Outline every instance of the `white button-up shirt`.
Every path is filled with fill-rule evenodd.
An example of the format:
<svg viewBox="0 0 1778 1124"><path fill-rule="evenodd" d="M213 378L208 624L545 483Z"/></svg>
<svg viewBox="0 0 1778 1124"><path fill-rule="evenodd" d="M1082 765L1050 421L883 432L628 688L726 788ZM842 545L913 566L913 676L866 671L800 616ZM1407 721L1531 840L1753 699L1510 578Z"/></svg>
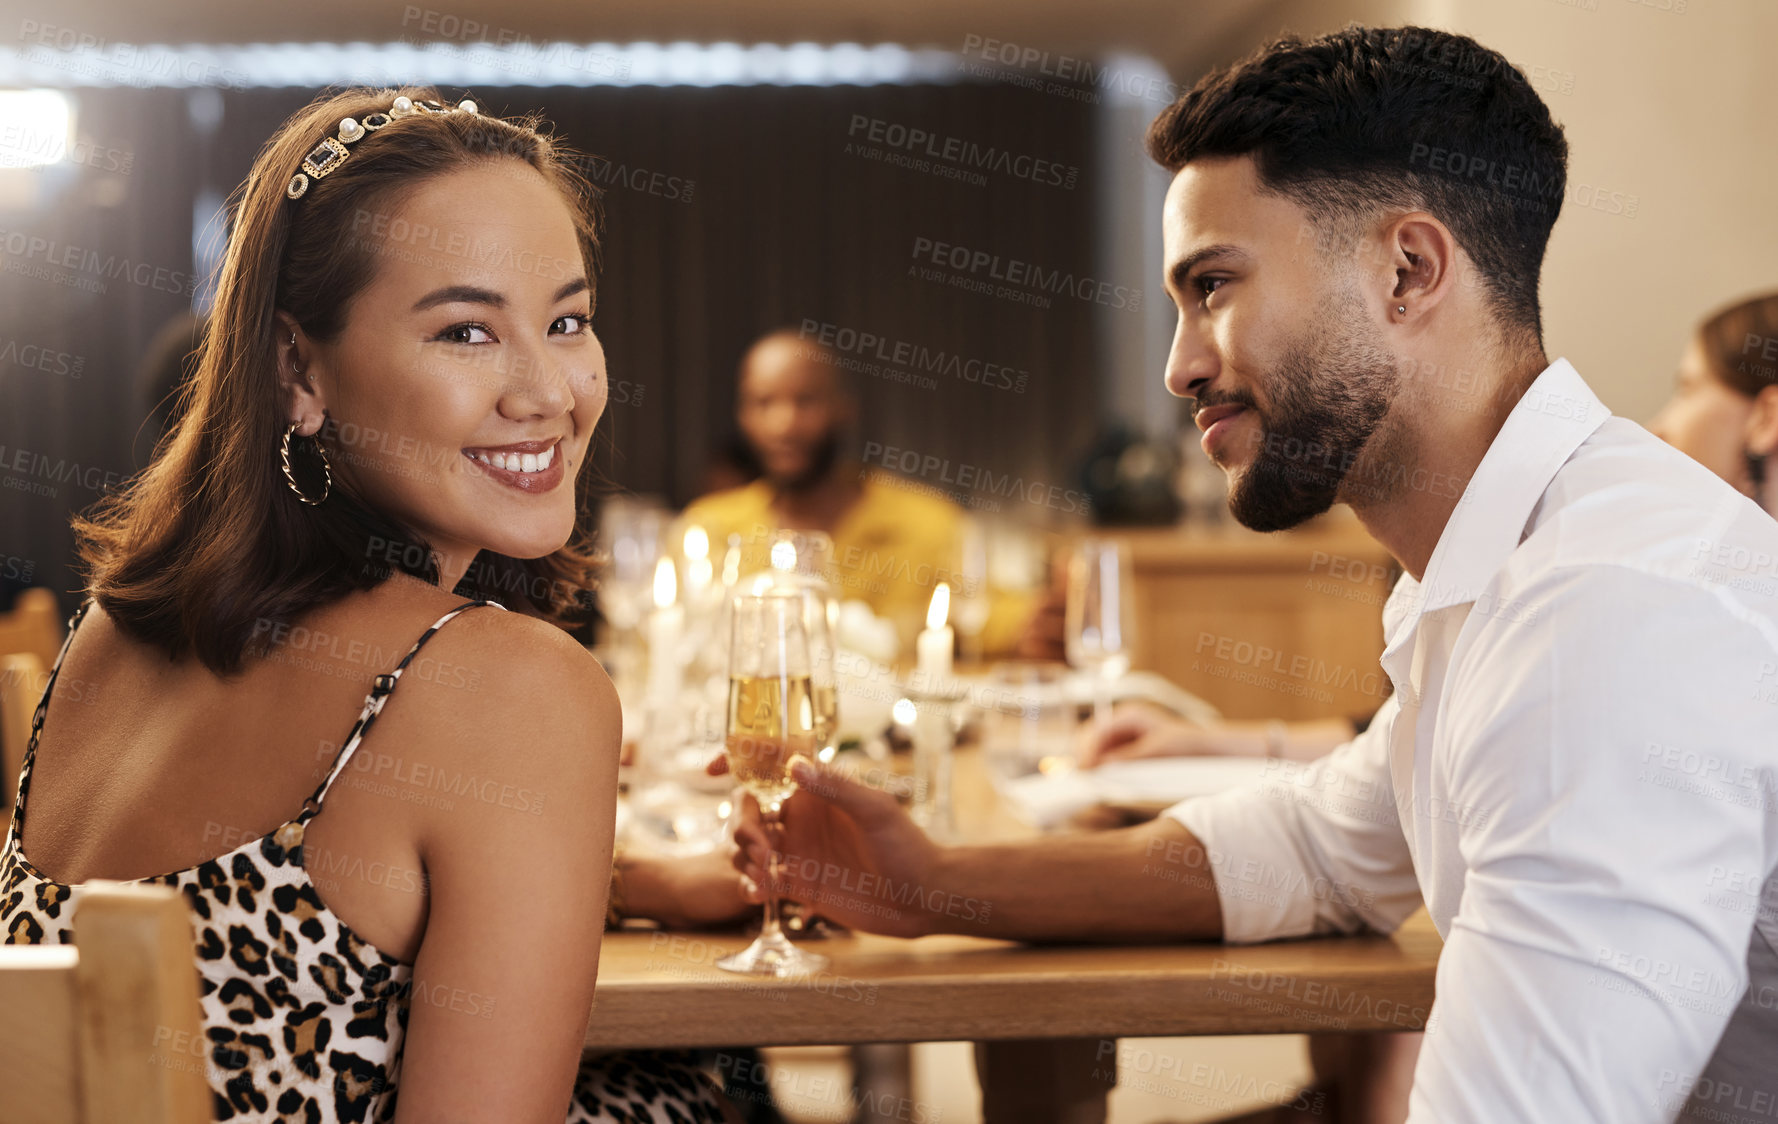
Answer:
<svg viewBox="0 0 1778 1124"><path fill-rule="evenodd" d="M1324 932L1391 931L1423 902L1445 942L1411 1100L1411 1122L1632 1123L1687 1119L1778 1120L1778 523L1711 473L1629 421L1612 417L1565 359L1540 374L1489 448L1439 539L1422 581L1403 576L1386 604L1383 667L1395 689L1364 734L1309 766L1280 762L1259 785L1184 802L1168 811L1204 843L1213 863L1227 940L1247 942Z"/></svg>

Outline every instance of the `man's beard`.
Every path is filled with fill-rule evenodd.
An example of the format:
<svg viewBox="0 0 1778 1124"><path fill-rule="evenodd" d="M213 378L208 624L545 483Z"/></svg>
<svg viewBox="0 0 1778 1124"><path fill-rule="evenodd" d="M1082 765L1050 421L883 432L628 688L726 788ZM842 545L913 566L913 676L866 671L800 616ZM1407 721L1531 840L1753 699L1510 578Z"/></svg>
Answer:
<svg viewBox="0 0 1778 1124"><path fill-rule="evenodd" d="M781 492L798 493L812 490L826 480L838 463L840 440L838 434L830 432L815 446L805 467L800 471L787 476L770 475L771 482Z"/></svg>
<svg viewBox="0 0 1778 1124"><path fill-rule="evenodd" d="M1243 389L1215 397L1209 405L1235 403L1254 411L1261 424L1254 456L1248 468L1233 480L1229 495L1230 511L1241 524L1257 531L1286 530L1328 510L1337 499L1343 482L1386 416L1398 386L1399 364L1377 342L1359 304L1349 293L1332 304L1304 337L1292 345L1266 380L1272 402L1268 411L1259 411L1250 393Z"/></svg>

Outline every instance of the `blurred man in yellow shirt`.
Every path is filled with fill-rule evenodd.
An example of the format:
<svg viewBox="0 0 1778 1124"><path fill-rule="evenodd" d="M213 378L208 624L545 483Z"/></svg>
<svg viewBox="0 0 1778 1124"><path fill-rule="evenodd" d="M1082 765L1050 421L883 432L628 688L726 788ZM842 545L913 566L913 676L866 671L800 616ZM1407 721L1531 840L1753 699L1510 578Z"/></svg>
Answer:
<svg viewBox="0 0 1778 1124"><path fill-rule="evenodd" d="M844 381L836 352L787 328L759 339L741 360L736 421L763 474L749 484L707 495L687 507L682 522L701 526L709 533L713 554L719 557L730 535L741 536L741 574L767 568L773 535L779 530L820 531L832 538L833 550L827 575L839 599L865 601L876 615L892 622L906 645L921 625L934 587L943 580L960 593L964 516L956 504L882 471L869 471L842 454L843 440L856 415L856 403ZM989 652L1009 646L1017 636L1018 611L995 607L983 642Z"/></svg>

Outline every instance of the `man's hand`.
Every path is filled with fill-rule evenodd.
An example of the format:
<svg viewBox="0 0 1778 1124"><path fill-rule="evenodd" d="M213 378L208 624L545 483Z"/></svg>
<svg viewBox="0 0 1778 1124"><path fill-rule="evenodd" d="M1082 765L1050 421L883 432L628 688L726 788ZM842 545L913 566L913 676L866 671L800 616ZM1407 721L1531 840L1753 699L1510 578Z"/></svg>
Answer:
<svg viewBox="0 0 1778 1124"><path fill-rule="evenodd" d="M808 905L821 915L851 928L898 936L917 936L932 931L929 902L948 900L934 880L939 871L942 850L915 825L893 795L849 780L842 768L798 757L792 759L792 772L800 789L785 802L778 832L780 864L775 887L780 896ZM754 883L753 900L762 901L770 846L756 801L748 798L737 834L736 867Z"/></svg>
<svg viewBox="0 0 1778 1124"><path fill-rule="evenodd" d="M776 885L779 893L851 928L898 936L953 933L1022 940L1118 941L1219 938L1222 931L1220 905L1205 850L1181 823L1167 818L1120 830L989 844L936 845L914 824L892 795L854 782L838 767L796 757L791 767L801 789L785 802L778 838L783 859ZM761 901L769 846L756 802L748 799L738 831L736 865L755 885L750 898Z"/></svg>
<svg viewBox="0 0 1778 1124"><path fill-rule="evenodd" d="M1181 720L1153 707L1135 704L1118 708L1105 724L1086 723L1078 733L1078 757L1082 767L1091 768L1109 760L1224 753L1228 751L1213 730Z"/></svg>
<svg viewBox="0 0 1778 1124"><path fill-rule="evenodd" d="M1193 755L1247 757L1278 756L1295 761L1311 761L1327 754L1355 736L1353 723L1346 719L1320 719L1287 723L1266 721L1234 720L1203 727L1146 704L1133 703L1120 706L1103 728L1088 723L1078 731L1077 758L1087 769L1111 760Z"/></svg>

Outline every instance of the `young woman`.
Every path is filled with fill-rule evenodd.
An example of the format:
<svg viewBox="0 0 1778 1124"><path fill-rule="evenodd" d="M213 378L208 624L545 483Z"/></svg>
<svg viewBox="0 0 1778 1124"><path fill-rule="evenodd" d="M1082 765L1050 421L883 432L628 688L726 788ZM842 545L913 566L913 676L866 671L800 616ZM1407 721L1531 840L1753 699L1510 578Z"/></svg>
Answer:
<svg viewBox="0 0 1778 1124"><path fill-rule="evenodd" d="M202 361L161 454L128 491L76 524L89 587L39 708L0 865L0 927L9 943L67 942L83 882L105 878L179 886L194 911L206 1054L167 1061L206 1067L219 1120L721 1120L713 1086L676 1058L621 1054L582 1062L610 878L620 712L609 679L557 624L583 605L589 578L578 483L607 394L604 354L590 327L596 245L590 190L537 121L507 122L423 89L354 90L298 112L264 147L239 195Z"/></svg>
<svg viewBox="0 0 1778 1124"><path fill-rule="evenodd" d="M1702 321L1682 357L1674 395L1650 424L1650 430L1748 494L1768 512L1778 516L1778 468L1767 461L1778 449L1778 293L1770 293L1727 306Z"/></svg>

